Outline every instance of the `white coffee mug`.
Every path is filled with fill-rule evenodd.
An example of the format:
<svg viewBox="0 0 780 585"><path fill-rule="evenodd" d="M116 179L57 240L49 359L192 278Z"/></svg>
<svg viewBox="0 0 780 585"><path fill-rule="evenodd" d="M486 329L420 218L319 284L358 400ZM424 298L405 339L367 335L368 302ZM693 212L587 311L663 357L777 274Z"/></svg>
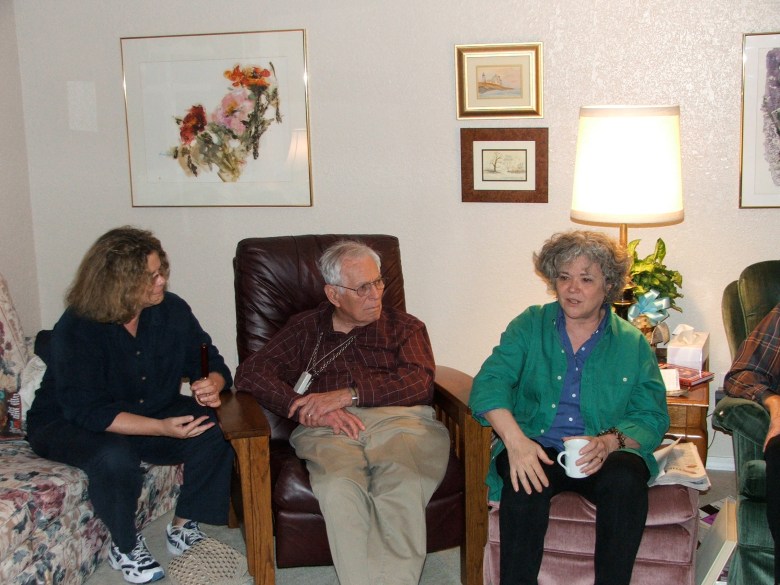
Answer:
<svg viewBox="0 0 780 585"><path fill-rule="evenodd" d="M564 442L564 450L559 453L557 457L557 462L565 469L566 475L572 478L582 478L587 477L587 474L583 473L580 468L575 462L581 458L580 450L590 442L585 439L571 439Z"/></svg>

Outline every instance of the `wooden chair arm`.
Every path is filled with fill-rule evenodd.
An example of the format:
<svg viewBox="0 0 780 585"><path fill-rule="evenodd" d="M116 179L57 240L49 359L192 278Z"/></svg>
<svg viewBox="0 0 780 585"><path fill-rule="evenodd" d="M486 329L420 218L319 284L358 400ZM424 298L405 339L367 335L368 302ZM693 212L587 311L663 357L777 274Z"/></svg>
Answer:
<svg viewBox="0 0 780 585"><path fill-rule="evenodd" d="M493 429L481 425L474 419L468 406L468 401L473 380L471 376L453 368L445 366L436 366L434 405L438 417L448 428L455 453L463 463L465 475L465 527L466 535L461 556L461 572L464 584L481 584L483 553L488 531L487 489L485 483L490 460L490 443Z"/></svg>
<svg viewBox="0 0 780 585"><path fill-rule="evenodd" d="M468 410L468 404L473 378L465 373L450 367L437 365L435 375L435 391L437 395L436 402L443 401L447 403L451 403L454 408Z"/></svg>
<svg viewBox="0 0 780 585"><path fill-rule="evenodd" d="M267 419L260 406L250 394L226 390L220 395L221 404L215 411L225 439L229 440L235 452L235 463L240 481L240 486L248 567L256 585L269 585L275 583L275 567L273 530L271 510L270 455L269 445L271 430Z"/></svg>
<svg viewBox="0 0 780 585"><path fill-rule="evenodd" d="M220 394L221 404L216 410L217 417L225 438L231 441L235 439L265 436L270 436L271 431L269 423L260 406L252 395L244 392L237 392L227 389Z"/></svg>

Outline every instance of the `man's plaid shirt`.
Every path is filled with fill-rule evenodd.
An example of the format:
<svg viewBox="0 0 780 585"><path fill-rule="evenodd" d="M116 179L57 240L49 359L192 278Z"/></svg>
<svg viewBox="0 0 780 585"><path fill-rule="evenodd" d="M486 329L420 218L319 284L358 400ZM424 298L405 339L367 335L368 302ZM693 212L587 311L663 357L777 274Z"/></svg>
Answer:
<svg viewBox="0 0 780 585"><path fill-rule="evenodd" d="M357 327L348 334L334 331L332 325L333 306L325 301L316 309L296 315L261 349L245 360L236 371L235 383L238 390L253 394L260 404L277 414L286 417L292 402L300 396L292 389L300 375L307 367L320 335L322 339L317 356L317 362L355 334L355 340L312 381L309 392L324 392L352 387L357 390L359 407L394 406L411 406L431 403L433 395L434 357L426 327L419 319L396 309L384 308L378 320L364 327Z"/></svg>
<svg viewBox="0 0 780 585"><path fill-rule="evenodd" d="M724 389L728 395L762 402L769 393L776 394L780 393L778 386L780 379L780 303L759 323L756 328L742 344L730 370L726 375Z"/></svg>

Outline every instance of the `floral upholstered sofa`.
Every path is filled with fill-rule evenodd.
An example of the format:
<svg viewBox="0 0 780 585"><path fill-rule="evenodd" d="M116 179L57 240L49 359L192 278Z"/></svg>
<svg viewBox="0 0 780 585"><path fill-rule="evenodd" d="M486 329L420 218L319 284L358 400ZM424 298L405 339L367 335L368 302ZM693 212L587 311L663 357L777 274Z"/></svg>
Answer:
<svg viewBox="0 0 780 585"><path fill-rule="evenodd" d="M33 350L44 353L46 332L39 334L36 347L32 347L32 339L25 338L5 281L0 274L0 426L0 551L0 581L3 585L54 584L70 585L83 583L107 555L110 539L105 525L95 516L88 498L86 476L80 469L43 459L34 454L24 437L24 416L45 369L45 363ZM174 507L181 480L181 467L148 466L137 513L138 526L142 527Z"/></svg>

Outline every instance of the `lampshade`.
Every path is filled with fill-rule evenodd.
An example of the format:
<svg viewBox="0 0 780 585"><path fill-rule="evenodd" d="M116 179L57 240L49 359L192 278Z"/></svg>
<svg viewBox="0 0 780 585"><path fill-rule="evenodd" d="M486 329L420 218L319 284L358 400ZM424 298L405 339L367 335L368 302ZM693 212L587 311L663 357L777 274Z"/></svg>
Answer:
<svg viewBox="0 0 780 585"><path fill-rule="evenodd" d="M580 113L571 212L571 220L587 223L637 225L676 223L683 220L679 117L679 106L587 106L581 108Z"/></svg>

